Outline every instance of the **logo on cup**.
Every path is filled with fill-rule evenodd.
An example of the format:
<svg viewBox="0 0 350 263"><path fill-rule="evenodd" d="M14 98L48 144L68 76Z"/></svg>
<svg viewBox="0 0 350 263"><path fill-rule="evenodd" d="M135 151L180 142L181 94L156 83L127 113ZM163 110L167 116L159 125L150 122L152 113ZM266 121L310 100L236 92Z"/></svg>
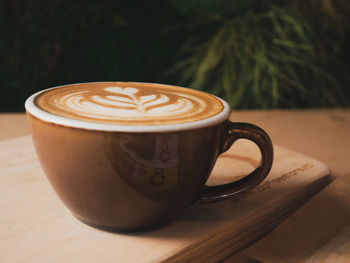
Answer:
<svg viewBox="0 0 350 263"><path fill-rule="evenodd" d="M105 144L106 150L110 160L117 174L129 184L144 194L155 198L159 197L163 198L169 196L179 188L179 150L180 136L177 134L168 134L158 134L143 140L134 141L130 135L115 136L111 135L106 139Z"/></svg>

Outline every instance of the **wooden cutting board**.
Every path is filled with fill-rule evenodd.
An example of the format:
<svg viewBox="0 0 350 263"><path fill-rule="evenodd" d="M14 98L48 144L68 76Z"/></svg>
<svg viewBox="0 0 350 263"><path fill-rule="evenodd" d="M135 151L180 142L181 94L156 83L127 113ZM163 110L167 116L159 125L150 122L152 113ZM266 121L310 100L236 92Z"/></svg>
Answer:
<svg viewBox="0 0 350 263"><path fill-rule="evenodd" d="M89 227L74 218L57 197L42 172L30 136L0 142L0 262L173 262L214 262L222 259L245 246L270 231L297 208L318 192L330 182L330 171L326 165L314 159L279 146L275 146L275 159L273 167L267 179L253 191L240 198L213 204L196 204L190 207L181 215L167 226L152 231L129 234L119 234L106 232ZM232 181L253 169L259 161L260 155L255 145L245 140L240 140L227 152L219 158L208 184L214 184Z"/></svg>

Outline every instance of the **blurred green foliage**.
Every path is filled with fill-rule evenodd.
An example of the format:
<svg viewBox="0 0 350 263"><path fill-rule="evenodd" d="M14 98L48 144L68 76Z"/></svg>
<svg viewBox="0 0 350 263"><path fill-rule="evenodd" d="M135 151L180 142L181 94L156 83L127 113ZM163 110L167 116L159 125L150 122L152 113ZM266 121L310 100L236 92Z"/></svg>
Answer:
<svg viewBox="0 0 350 263"><path fill-rule="evenodd" d="M346 1L336 0L311 0L306 4L301 0L288 1L226 0L163 0L128 0L99 0L34 0L30 1L16 0L0 0L0 91L0 111L23 111L23 103L30 94L52 86L80 82L115 80L156 82L188 86L214 93L227 99L234 108L313 107L350 106L349 40L350 8Z"/></svg>
<svg viewBox="0 0 350 263"><path fill-rule="evenodd" d="M193 88L203 89L224 98L235 108L249 108L334 107L349 107L350 100L349 37L350 15L350 5L349 1L325 0L313 0L307 1L295 0L289 1L260 2L252 4L246 13L233 15L221 13L205 17L192 25L197 28L215 25L216 29L209 37L201 36L188 42L183 49L183 53L171 73L177 73L183 84Z"/></svg>

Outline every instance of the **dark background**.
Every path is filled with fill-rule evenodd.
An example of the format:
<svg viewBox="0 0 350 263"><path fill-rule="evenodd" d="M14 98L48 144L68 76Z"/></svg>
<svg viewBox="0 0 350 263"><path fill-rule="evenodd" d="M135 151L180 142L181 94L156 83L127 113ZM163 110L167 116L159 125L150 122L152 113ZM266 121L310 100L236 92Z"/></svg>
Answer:
<svg viewBox="0 0 350 263"><path fill-rule="evenodd" d="M23 105L26 98L35 92L53 86L79 82L115 80L153 82L180 85L204 90L225 98L233 108L297 108L320 107L350 107L350 61L349 48L350 5L348 1L334 0L287 1L223 0L162 0L96 1L86 0L11 0L0 0L0 112L24 111Z"/></svg>

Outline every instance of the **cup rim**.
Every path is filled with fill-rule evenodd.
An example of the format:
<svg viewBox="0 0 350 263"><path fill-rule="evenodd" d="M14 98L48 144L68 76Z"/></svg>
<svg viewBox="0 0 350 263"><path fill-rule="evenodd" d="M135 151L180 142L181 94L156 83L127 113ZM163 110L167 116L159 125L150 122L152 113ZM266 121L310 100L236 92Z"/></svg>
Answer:
<svg viewBox="0 0 350 263"><path fill-rule="evenodd" d="M228 120L231 114L231 109L228 103L224 100L216 96L206 92L195 90L198 92L205 93L218 99L223 104L223 109L220 113L208 118L192 122L172 124L144 125L128 125L104 123L92 122L73 119L66 117L53 114L40 109L34 102L35 98L40 94L46 91L63 87L80 84L114 82L116 81L104 81L102 82L93 82L77 83L57 86L42 90L31 95L25 102L25 110L31 115L43 121L68 127L96 131L121 132L168 132L198 129L213 126ZM184 88L179 86L164 84L141 82L134 82L127 82L130 83L146 84L159 85L163 85L175 87Z"/></svg>

